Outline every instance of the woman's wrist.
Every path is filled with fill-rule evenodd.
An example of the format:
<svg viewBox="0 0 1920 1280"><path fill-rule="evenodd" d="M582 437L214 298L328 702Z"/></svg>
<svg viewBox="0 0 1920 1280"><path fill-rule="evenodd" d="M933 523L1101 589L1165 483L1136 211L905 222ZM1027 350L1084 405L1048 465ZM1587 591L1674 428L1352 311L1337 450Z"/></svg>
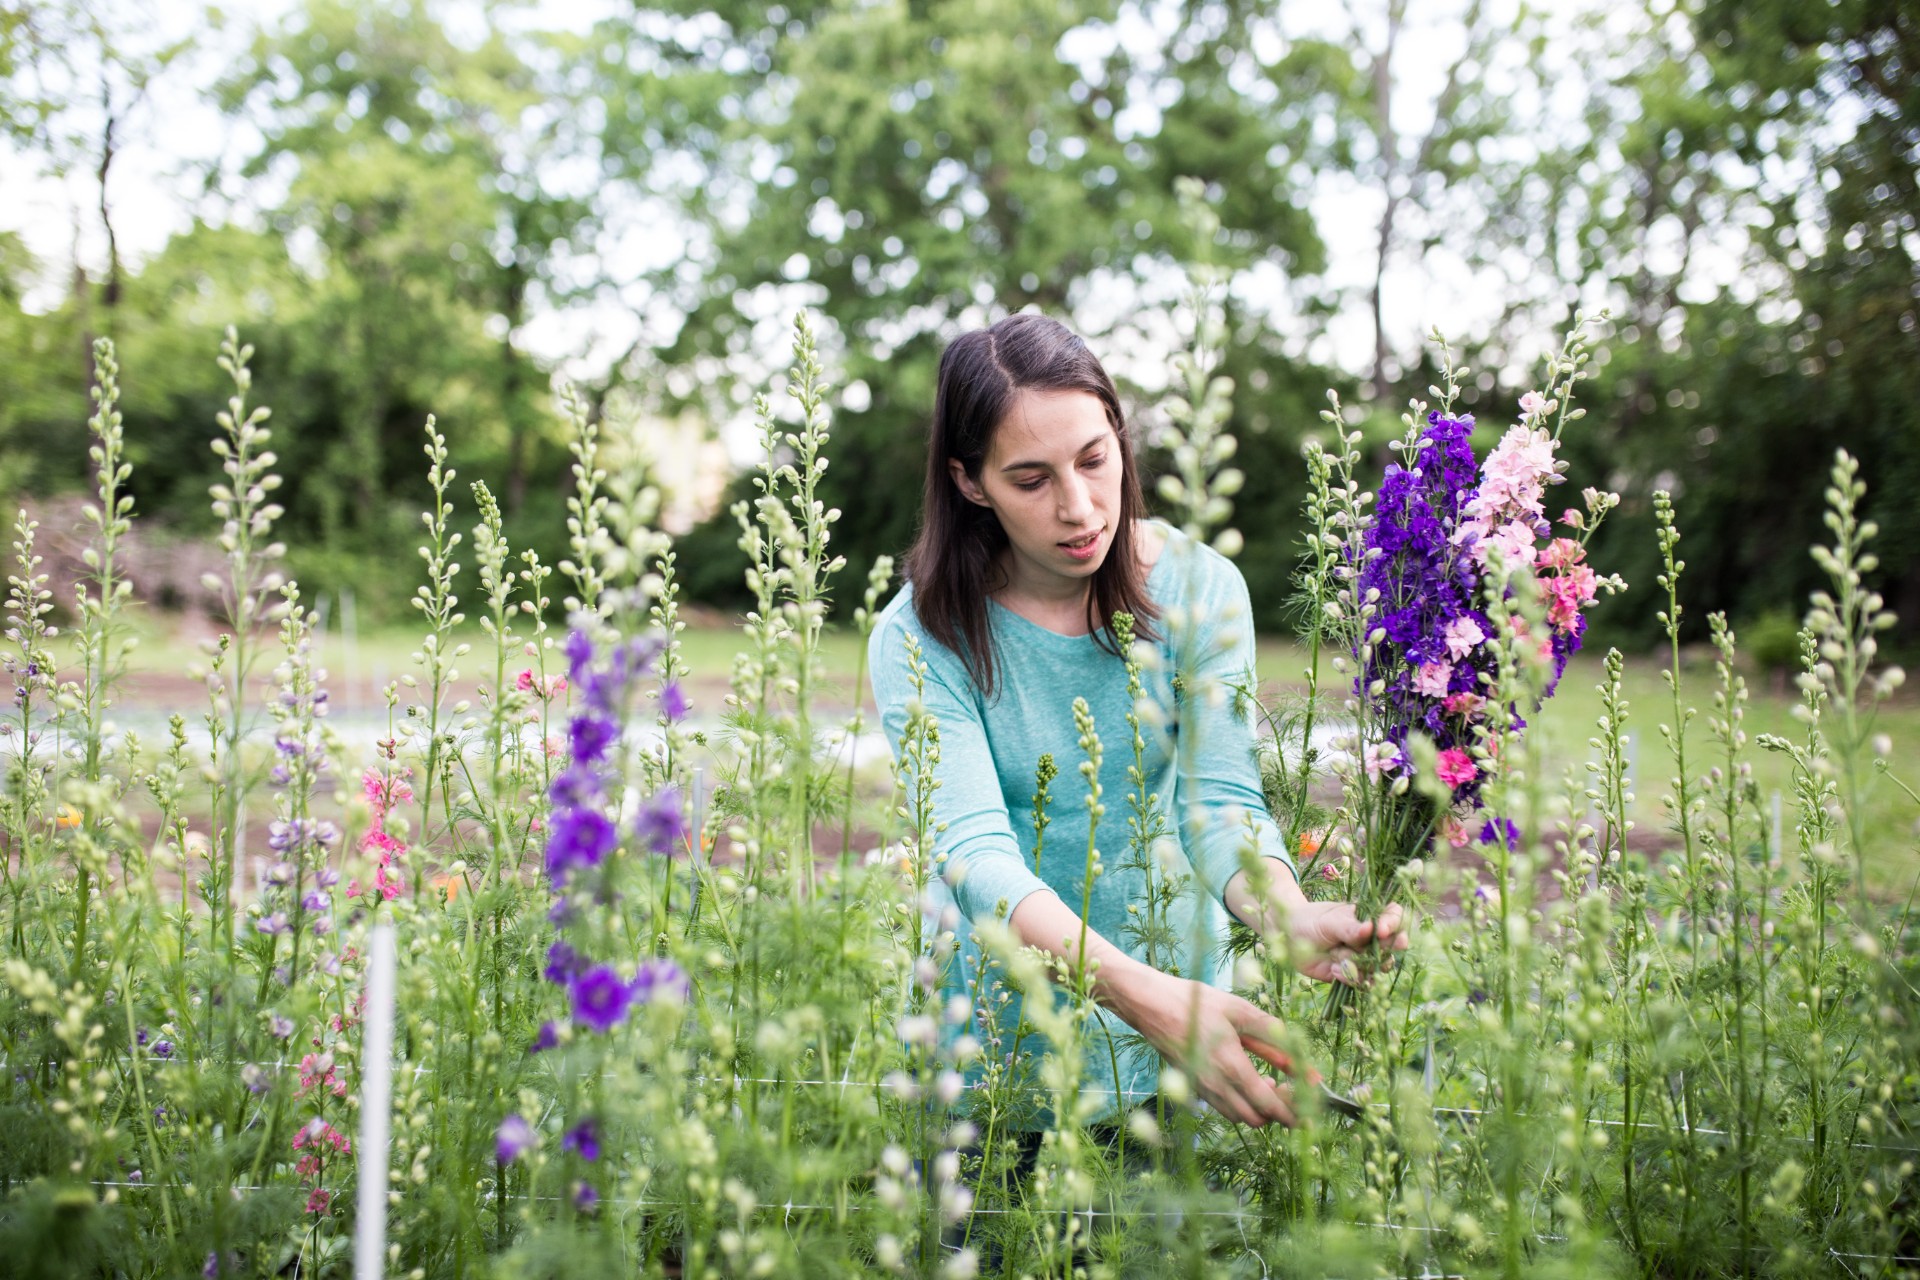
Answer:
<svg viewBox="0 0 1920 1280"><path fill-rule="evenodd" d="M1308 902L1290 864L1276 857L1263 858L1259 871L1263 872L1264 884L1257 884L1255 875L1243 868L1230 879L1222 896L1224 905L1233 916L1259 933L1266 934L1280 929L1291 916Z"/></svg>
<svg viewBox="0 0 1920 1280"><path fill-rule="evenodd" d="M1111 955L1105 957L1096 973L1093 992L1095 1000L1138 1031L1141 1017L1147 1009L1164 1002L1166 996L1166 984L1178 980L1113 947Z"/></svg>

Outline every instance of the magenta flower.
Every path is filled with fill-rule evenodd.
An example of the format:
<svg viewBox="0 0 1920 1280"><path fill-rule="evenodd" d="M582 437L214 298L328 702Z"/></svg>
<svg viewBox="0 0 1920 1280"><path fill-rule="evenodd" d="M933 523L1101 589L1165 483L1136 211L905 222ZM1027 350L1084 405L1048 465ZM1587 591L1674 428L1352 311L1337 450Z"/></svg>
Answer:
<svg viewBox="0 0 1920 1280"><path fill-rule="evenodd" d="M1450 748L1439 753L1436 763L1436 774L1441 781L1452 788L1457 789L1474 781L1478 775L1477 766L1465 751L1459 748Z"/></svg>

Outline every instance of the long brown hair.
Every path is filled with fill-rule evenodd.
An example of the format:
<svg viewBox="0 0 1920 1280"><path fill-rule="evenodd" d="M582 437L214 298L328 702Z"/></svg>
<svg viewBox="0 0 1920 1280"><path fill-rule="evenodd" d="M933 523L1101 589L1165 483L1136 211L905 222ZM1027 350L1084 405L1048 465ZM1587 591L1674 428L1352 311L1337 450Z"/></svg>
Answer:
<svg viewBox="0 0 1920 1280"><path fill-rule="evenodd" d="M1135 547L1135 522L1146 515L1136 463L1125 418L1112 380L1082 339L1062 324L1039 314L1021 313L954 339L941 358L930 426L921 525L905 563L916 613L927 633L961 657L984 696L993 696L996 675L987 596L994 587L994 563L1009 541L995 513L964 498L950 473L949 460L957 460L977 483L994 434L1021 392L1081 391L1099 398L1114 433L1122 465L1120 507L1109 552L1090 580L1087 626L1102 649L1119 654L1110 619L1119 611L1133 614L1136 636L1151 640L1159 610L1146 591L1146 572Z"/></svg>

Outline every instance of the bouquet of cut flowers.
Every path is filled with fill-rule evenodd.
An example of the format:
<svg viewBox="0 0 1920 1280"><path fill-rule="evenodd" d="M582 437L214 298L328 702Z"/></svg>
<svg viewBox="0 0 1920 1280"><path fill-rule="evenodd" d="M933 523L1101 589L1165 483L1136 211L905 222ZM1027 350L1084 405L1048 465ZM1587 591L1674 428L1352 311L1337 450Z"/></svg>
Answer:
<svg viewBox="0 0 1920 1280"><path fill-rule="evenodd" d="M1482 808L1481 789L1505 742L1525 727L1515 681L1503 669L1502 644L1542 667L1532 687L1534 704L1552 693L1585 632L1586 612L1601 589L1624 585L1587 564L1587 543L1617 496L1587 488L1584 505L1548 518L1548 490L1562 482L1565 464L1556 457L1563 427L1584 414L1570 403L1587 358L1583 329L1578 327L1549 365L1548 391L1528 391L1520 400L1520 418L1481 461L1472 448L1473 416L1453 410L1459 369L1448 366L1439 409L1416 403L1376 494L1361 494L1352 479L1359 434L1343 435L1341 454L1309 456L1328 520L1333 598L1320 606L1354 669L1352 710L1357 732L1350 741L1342 852L1360 854L1366 871L1352 891L1362 913L1376 912L1392 900L1403 868L1442 839L1451 847L1518 839L1511 820Z"/></svg>

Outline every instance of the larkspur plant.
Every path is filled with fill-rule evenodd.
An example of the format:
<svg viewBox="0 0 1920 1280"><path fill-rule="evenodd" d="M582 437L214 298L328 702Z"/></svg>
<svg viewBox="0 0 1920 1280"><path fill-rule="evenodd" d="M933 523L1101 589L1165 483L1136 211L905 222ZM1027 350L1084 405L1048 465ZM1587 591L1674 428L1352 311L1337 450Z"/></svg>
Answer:
<svg viewBox="0 0 1920 1280"><path fill-rule="evenodd" d="M1431 405L1416 402L1378 490L1362 477L1361 437L1336 403L1309 467L1304 696L1271 709L1197 660L1163 673L1151 644L1125 650L1136 712L1122 725L1077 724L1080 759L1036 760L1032 858L1144 875L1138 938L1171 955L1180 896L1209 891L1167 861L1151 794L1097 794L1102 737L1135 766L1161 721L1140 691L1164 676L1189 707L1228 697L1263 715L1269 802L1311 892L1429 909L1402 961L1329 1015L1276 936L1240 935L1239 986L1290 1024L1288 1048L1362 1104L1343 1118L1300 1089L1301 1128L1240 1131L1193 1104L1190 1082L1167 1070L1151 1105L1099 1126L1081 1055L1123 1044L1082 963L1046 964L982 921L986 961L966 996L935 1000L956 941L927 894L948 853L932 807L942 777L939 719L918 704L885 772L863 751L862 712L837 722L819 706L836 515L814 495L830 446L824 368L799 325L785 419L759 401L765 462L741 519L755 603L723 704L703 711L649 485L576 396L564 630L540 561L510 548L492 496L476 485L471 539L455 530L454 447L430 425L418 673L393 682L369 757L326 696L318 615L275 568L272 458L237 336L222 353L237 390L218 437L228 631L209 651L206 733L176 715L157 754L109 721L130 637L116 546L131 519L110 347L102 346L93 559L71 633L56 631L30 520L16 521L5 661L16 691L3 728L0 1254L18 1275L347 1275L363 1162L388 1161L388 1275L558 1276L1886 1275L1913 1271L1916 1017L1913 926L1865 891L1873 789L1912 803L1874 721L1900 682L1875 651L1886 626L1855 467L1836 465L1825 593L1806 618L1796 731L1750 738L1733 628L1717 617L1707 734L1686 699L1678 527L1659 495L1669 831L1653 845L1635 831L1633 664L1607 653L1591 752L1556 777L1537 710L1584 667L1584 611L1603 584L1584 552L1611 496L1553 515L1558 442L1588 355L1578 333L1478 462L1450 364ZM1201 272L1167 428L1167 502L1192 535L1231 553L1230 385L1216 373L1221 276ZM385 1153L360 1143L369 930L397 934L393 1134ZM462 679L460 546L473 555L480 677ZM1046 844L1048 810L1113 811L1084 850ZM1764 803L1752 745L1783 769L1789 804L1777 819ZM280 629L273 702L248 683L270 622ZM855 627L863 650L892 566L873 565ZM1207 244L1203 193L1185 190Z"/></svg>
<svg viewBox="0 0 1920 1280"><path fill-rule="evenodd" d="M1585 413L1570 404L1587 356L1584 320L1549 366L1550 390L1520 397L1520 419L1478 463L1471 442L1475 419L1454 409L1462 374L1447 352L1436 409L1416 402L1395 448L1404 461L1388 465L1369 514L1355 514L1362 536L1347 543L1338 616L1352 620L1345 641L1355 663L1354 695L1361 712L1355 744L1361 772L1385 793L1367 814L1378 833L1358 901L1369 914L1392 899L1401 868L1442 837L1452 847L1516 839L1511 817L1480 806L1483 777L1492 756L1556 688L1586 629L1585 611L1601 589L1624 589L1618 577L1600 578L1586 562L1586 545L1618 498L1588 488L1584 510L1566 507L1557 522L1570 536L1555 536L1547 514L1548 492L1564 478L1556 453L1563 427ZM1507 610L1513 629L1548 673L1525 709L1499 700L1499 630L1493 618L1518 592L1545 598L1544 626ZM1439 787L1411 789L1415 760L1432 757L1426 773ZM1334 496L1323 489L1317 502L1329 505Z"/></svg>

